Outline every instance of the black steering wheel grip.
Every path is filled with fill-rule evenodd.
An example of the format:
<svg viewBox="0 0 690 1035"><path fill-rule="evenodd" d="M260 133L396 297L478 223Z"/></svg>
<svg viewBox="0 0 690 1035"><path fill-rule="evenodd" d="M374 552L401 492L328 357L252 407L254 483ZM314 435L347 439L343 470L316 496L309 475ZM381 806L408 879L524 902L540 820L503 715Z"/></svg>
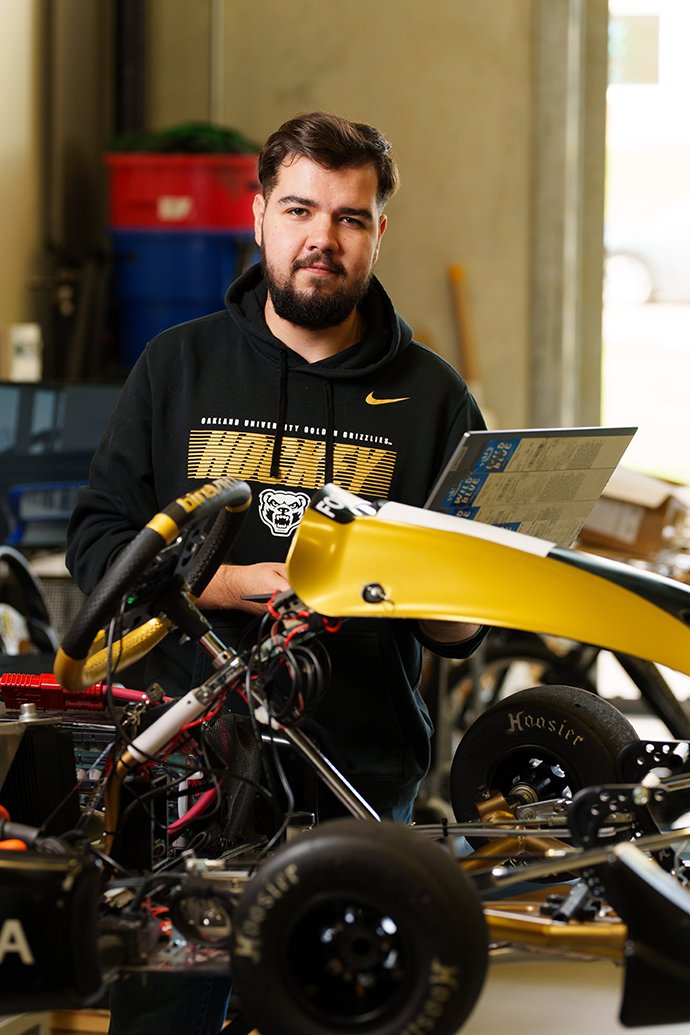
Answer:
<svg viewBox="0 0 690 1035"><path fill-rule="evenodd" d="M184 563L177 565L175 572L183 575L192 596L199 597L228 552L251 503L252 495L248 483L231 478L222 478L203 485L176 499L155 515L119 554L84 603L64 636L55 658L54 673L61 685L73 692L84 689L103 678L107 671L109 651L103 647L104 634L98 635L121 607L122 601L163 549L174 543L177 554L185 553ZM117 669L122 670L147 654L173 628L173 622L164 616L151 615L148 621L128 631L117 643ZM185 545L192 532L204 525L210 526L186 552Z"/></svg>

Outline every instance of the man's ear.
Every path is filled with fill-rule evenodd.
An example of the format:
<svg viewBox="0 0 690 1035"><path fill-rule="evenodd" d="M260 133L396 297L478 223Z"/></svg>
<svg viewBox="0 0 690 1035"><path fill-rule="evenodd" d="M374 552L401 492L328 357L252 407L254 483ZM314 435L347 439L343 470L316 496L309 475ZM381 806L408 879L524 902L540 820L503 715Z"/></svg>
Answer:
<svg viewBox="0 0 690 1035"><path fill-rule="evenodd" d="M378 259L382 238L387 226L387 215L381 215L379 219L378 236L374 258L375 263Z"/></svg>
<svg viewBox="0 0 690 1035"><path fill-rule="evenodd" d="M266 204L263 194L259 193L254 196L253 203L254 229L254 234L257 245L261 246L262 242L262 233L263 221Z"/></svg>

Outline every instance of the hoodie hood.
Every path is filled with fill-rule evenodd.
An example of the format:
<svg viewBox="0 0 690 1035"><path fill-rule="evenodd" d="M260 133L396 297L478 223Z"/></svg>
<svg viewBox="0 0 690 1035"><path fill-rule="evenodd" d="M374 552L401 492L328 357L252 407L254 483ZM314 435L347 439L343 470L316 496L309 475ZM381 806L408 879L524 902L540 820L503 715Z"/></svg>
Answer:
<svg viewBox="0 0 690 1035"><path fill-rule="evenodd" d="M247 342L276 366L277 390L276 422L277 428L270 472L272 477L280 478L280 458L283 441L290 372L295 372L322 380L324 388L324 415L326 434L325 480L329 483L333 477L333 434L334 418L333 387L335 383L370 375L388 364L412 342L412 330L395 311L391 301L379 281L373 276L368 292L359 308L364 327L364 337L348 349L311 364L274 336L266 324L264 313L267 296L267 287L260 264L256 264L229 286L225 299L228 313Z"/></svg>
<svg viewBox="0 0 690 1035"><path fill-rule="evenodd" d="M288 369L299 368L301 373L334 381L350 379L370 374L385 366L411 343L413 335L411 329L394 310L392 303L380 282L374 277L360 308L365 330L363 338L353 346L335 355L311 364L286 346L271 333L265 321L264 312L267 296L267 288L260 263L256 264L230 285L225 297L226 308L238 328L252 345L278 365L281 353L286 353Z"/></svg>

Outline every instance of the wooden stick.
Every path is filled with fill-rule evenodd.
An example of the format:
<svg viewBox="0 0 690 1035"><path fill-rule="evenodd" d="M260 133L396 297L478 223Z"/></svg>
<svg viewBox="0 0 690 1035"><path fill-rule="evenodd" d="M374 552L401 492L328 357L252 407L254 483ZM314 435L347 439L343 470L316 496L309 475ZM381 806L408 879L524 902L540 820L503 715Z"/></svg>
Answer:
<svg viewBox="0 0 690 1035"><path fill-rule="evenodd" d="M488 427L494 429L497 425L495 416L485 403L483 390L480 378L475 341L471 327L465 290L465 268L458 264L453 264L448 267L448 276L451 289L460 373L478 404Z"/></svg>
<svg viewBox="0 0 690 1035"><path fill-rule="evenodd" d="M466 276L464 267L459 264L451 264L448 269L448 275L451 288L456 336L460 367L460 372L470 387L479 385L479 376L475 343L471 329L465 291L465 284Z"/></svg>

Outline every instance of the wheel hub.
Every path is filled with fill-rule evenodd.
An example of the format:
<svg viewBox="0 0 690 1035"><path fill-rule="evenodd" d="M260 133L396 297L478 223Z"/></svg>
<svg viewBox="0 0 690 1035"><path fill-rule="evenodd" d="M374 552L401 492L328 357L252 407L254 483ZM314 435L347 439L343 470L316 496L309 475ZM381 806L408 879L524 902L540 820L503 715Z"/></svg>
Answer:
<svg viewBox="0 0 690 1035"><path fill-rule="evenodd" d="M409 981L409 960L395 921L380 910L364 904L342 900L338 902L322 902L306 911L296 923L289 941L289 965L297 994L308 1007L323 1019L367 1019L378 1016L389 1009Z"/></svg>
<svg viewBox="0 0 690 1035"><path fill-rule="evenodd" d="M492 785L500 789L508 801L512 803L517 798L519 804L532 803L546 799L572 796L572 788L570 779L556 759L550 757L543 750L527 749L509 754L496 769L491 781Z"/></svg>

